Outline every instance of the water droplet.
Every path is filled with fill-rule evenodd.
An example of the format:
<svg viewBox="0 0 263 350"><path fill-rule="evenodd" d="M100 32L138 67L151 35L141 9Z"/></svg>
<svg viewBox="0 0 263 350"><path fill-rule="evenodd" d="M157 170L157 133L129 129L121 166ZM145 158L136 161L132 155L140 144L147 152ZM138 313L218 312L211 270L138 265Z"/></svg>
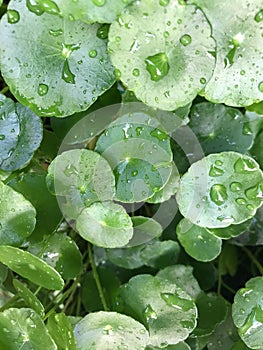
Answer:
<svg viewBox="0 0 263 350"><path fill-rule="evenodd" d="M133 76L137 76L136 77L140 75L140 70L136 68L135 69L134 68L132 72Z"/></svg>
<svg viewBox="0 0 263 350"><path fill-rule="evenodd" d="M132 176L134 177L138 175L138 171L136 170L132 172Z"/></svg>
<svg viewBox="0 0 263 350"><path fill-rule="evenodd" d="M252 311L245 321L241 328L240 326L239 329L239 334L242 338L243 337L250 334L252 330L255 332L257 328L261 328L262 327L263 319L263 311L260 306L257 306L253 308Z"/></svg>
<svg viewBox="0 0 263 350"><path fill-rule="evenodd" d="M145 318L148 323L151 319L157 319L157 314L153 309L151 306L151 305L148 304L143 312Z"/></svg>
<svg viewBox="0 0 263 350"><path fill-rule="evenodd" d="M241 205L245 205L247 203L245 199L243 198L238 198L235 200L237 204Z"/></svg>
<svg viewBox="0 0 263 350"><path fill-rule="evenodd" d="M51 0L42 0L41 2L37 2L33 0L27 0L26 3L26 5L30 11L34 13L39 16L43 14L44 12L55 15L61 14L59 8L56 3Z"/></svg>
<svg viewBox="0 0 263 350"><path fill-rule="evenodd" d="M157 138L158 140L163 141L167 139L168 137L168 135L162 131L156 128L155 130L154 128L154 130L150 132L150 135Z"/></svg>
<svg viewBox="0 0 263 350"><path fill-rule="evenodd" d="M69 64L67 58L64 63L64 64L62 72L62 78L66 83L75 84L75 76L71 71L69 67Z"/></svg>
<svg viewBox="0 0 263 350"><path fill-rule="evenodd" d="M109 29L109 25L107 24L103 24L103 25L99 27L96 34L98 38L102 39L106 39L108 36Z"/></svg>
<svg viewBox="0 0 263 350"><path fill-rule="evenodd" d="M257 198L262 199L263 199L263 186L262 184L258 184L254 186L249 188L245 191L245 194L247 198L253 200Z"/></svg>
<svg viewBox="0 0 263 350"><path fill-rule="evenodd" d="M115 69L114 72L114 74L116 78L120 78L121 77L121 73L119 69Z"/></svg>
<svg viewBox="0 0 263 350"><path fill-rule="evenodd" d="M49 30L49 34L55 37L59 36L63 34L63 30L62 29L52 30L53 29Z"/></svg>
<svg viewBox="0 0 263 350"><path fill-rule="evenodd" d="M160 5L165 7L166 6L169 4L170 0L159 0L159 3Z"/></svg>
<svg viewBox="0 0 263 350"><path fill-rule="evenodd" d="M258 86L259 91L262 92L263 92L263 82L260 82Z"/></svg>
<svg viewBox="0 0 263 350"><path fill-rule="evenodd" d="M167 31L165 31L164 34L163 34L165 38L168 38L169 36L169 32Z"/></svg>
<svg viewBox="0 0 263 350"><path fill-rule="evenodd" d="M100 7L105 5L106 0L92 0L92 1L96 6Z"/></svg>
<svg viewBox="0 0 263 350"><path fill-rule="evenodd" d="M74 165L71 164L67 165L67 166L64 171L65 176L69 177L74 174L77 175L78 175L78 172Z"/></svg>
<svg viewBox="0 0 263 350"><path fill-rule="evenodd" d="M7 13L8 23L13 24L17 23L19 21L20 17L19 13L17 12L19 11L13 10L8 10Z"/></svg>
<svg viewBox="0 0 263 350"><path fill-rule="evenodd" d="M228 197L227 193L226 188L224 185L220 184L216 184L212 186L210 190L210 197L211 199L215 204L220 206L220 205L224 204Z"/></svg>
<svg viewBox="0 0 263 350"><path fill-rule="evenodd" d="M245 135L252 135L253 133L252 128L251 130L250 124L249 122L245 122L243 125L243 128L242 133Z"/></svg>
<svg viewBox="0 0 263 350"><path fill-rule="evenodd" d="M248 158L240 158L235 162L234 166L234 170L238 173L243 174L252 172L257 170L257 169L253 160Z"/></svg>
<svg viewBox="0 0 263 350"><path fill-rule="evenodd" d="M45 84L39 84L38 89L38 91L37 91L40 96L43 96L47 94L49 87Z"/></svg>
<svg viewBox="0 0 263 350"><path fill-rule="evenodd" d="M242 184L238 182L232 182L230 185L230 190L233 192L237 192L241 190L242 188Z"/></svg>
<svg viewBox="0 0 263 350"><path fill-rule="evenodd" d="M206 79L202 77L200 80L201 85L202 84L206 84Z"/></svg>
<svg viewBox="0 0 263 350"><path fill-rule="evenodd" d="M91 58L95 58L97 55L97 51L92 49L92 50L89 51L89 57Z"/></svg>
<svg viewBox="0 0 263 350"><path fill-rule="evenodd" d="M147 71L150 73L151 79L151 80L156 81L158 81L162 79L168 74L170 67L168 62L168 58L166 54L167 53L162 52L153 56L149 56L145 59L146 67Z"/></svg>
<svg viewBox="0 0 263 350"><path fill-rule="evenodd" d="M113 327L111 325L107 325L103 328L103 332L108 335L112 335L113 333Z"/></svg>
<svg viewBox="0 0 263 350"><path fill-rule="evenodd" d="M74 51L78 50L80 47L80 45L78 44L68 44L62 43L62 55L64 58L68 58L71 54Z"/></svg>
<svg viewBox="0 0 263 350"><path fill-rule="evenodd" d="M258 21L258 23L263 21L263 9L259 10L261 11L258 11L254 18L257 23Z"/></svg>
<svg viewBox="0 0 263 350"><path fill-rule="evenodd" d="M245 75L245 70L241 70L240 73L241 75Z"/></svg>
<svg viewBox="0 0 263 350"><path fill-rule="evenodd" d="M189 46L187 45L191 44L192 40L191 36L187 34L183 35L180 39L180 43L184 46Z"/></svg>
<svg viewBox="0 0 263 350"><path fill-rule="evenodd" d="M179 294L175 292L176 293L161 293L161 296L162 298L168 306L171 306L175 308L183 311L187 311L193 308L193 304L191 300L186 299L179 296Z"/></svg>
<svg viewBox="0 0 263 350"><path fill-rule="evenodd" d="M139 136L140 136L143 130L143 127L138 127L134 130L136 131L136 135Z"/></svg>
<svg viewBox="0 0 263 350"><path fill-rule="evenodd" d="M246 207L248 210L253 211L255 210L254 206L250 204L249 203Z"/></svg>
<svg viewBox="0 0 263 350"><path fill-rule="evenodd" d="M224 171L223 170L219 168L214 165L211 165L209 172L209 176L214 177L222 176L224 173Z"/></svg>
<svg viewBox="0 0 263 350"><path fill-rule="evenodd" d="M220 160L216 160L215 163L217 166L222 166L223 164L224 163Z"/></svg>
<svg viewBox="0 0 263 350"><path fill-rule="evenodd" d="M0 135L0 140L5 140L5 135L3 134Z"/></svg>

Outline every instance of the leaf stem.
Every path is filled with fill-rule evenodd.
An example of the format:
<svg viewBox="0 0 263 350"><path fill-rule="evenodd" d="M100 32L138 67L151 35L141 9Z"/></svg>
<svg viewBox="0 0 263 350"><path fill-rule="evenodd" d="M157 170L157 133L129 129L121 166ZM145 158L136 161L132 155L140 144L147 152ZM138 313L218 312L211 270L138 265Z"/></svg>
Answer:
<svg viewBox="0 0 263 350"><path fill-rule="evenodd" d="M91 266L94 278L99 294L100 299L104 309L104 311L109 311L109 308L106 301L103 290L98 273L94 259L92 251L92 246L89 242L88 244L88 251L89 259Z"/></svg>
<svg viewBox="0 0 263 350"><path fill-rule="evenodd" d="M5 86L0 92L0 94L4 94L9 91L9 86Z"/></svg>
<svg viewBox="0 0 263 350"><path fill-rule="evenodd" d="M263 274L263 267L255 257L251 251L247 248L244 246L241 247L241 248L246 254L252 262L258 269L261 274L262 276Z"/></svg>
<svg viewBox="0 0 263 350"><path fill-rule="evenodd" d="M0 308L0 312L1 312L7 309L15 303L15 300L16 302L19 298L19 295L17 294L12 297Z"/></svg>

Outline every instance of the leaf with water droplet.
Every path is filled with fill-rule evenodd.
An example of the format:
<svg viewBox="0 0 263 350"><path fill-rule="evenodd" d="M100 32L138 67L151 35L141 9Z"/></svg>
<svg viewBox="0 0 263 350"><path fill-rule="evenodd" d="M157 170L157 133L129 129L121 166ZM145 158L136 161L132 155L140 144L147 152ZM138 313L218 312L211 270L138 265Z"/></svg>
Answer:
<svg viewBox="0 0 263 350"><path fill-rule="evenodd" d="M263 277L256 277L252 278L246 283L245 288L241 288L235 295L232 313L233 320L238 330L239 335L243 341L249 348L254 349L259 349L262 347L263 327L263 301L262 297L263 281ZM241 312L241 309L245 311Z"/></svg>
<svg viewBox="0 0 263 350"><path fill-rule="evenodd" d="M60 207L64 216L68 219L76 219L82 210L84 208L97 201L111 200L115 193L114 183L115 184L114 176L110 167L106 160L97 153L86 149L77 149L64 152L53 160L48 169L47 179L47 184L50 191L58 196Z"/></svg>
<svg viewBox="0 0 263 350"><path fill-rule="evenodd" d="M0 262L6 265L13 271L25 278L38 285L50 290L59 290L63 288L64 282L59 273L46 263L39 258L26 251L13 247L5 245L1 247L0 252Z"/></svg>
<svg viewBox="0 0 263 350"><path fill-rule="evenodd" d="M263 99L263 88L261 72L263 68L262 59L262 27L260 22L262 7L262 0L254 0L248 5L240 6L240 0L235 0L230 3L226 0L220 2L219 6L216 2L208 0L191 0L190 3L194 3L203 10L212 26L213 30L213 36L217 42L216 65L212 78L207 84L204 90L204 95L206 99L216 103L224 103L230 106L248 106ZM253 47L250 46L253 42Z"/></svg>
<svg viewBox="0 0 263 350"><path fill-rule="evenodd" d="M74 329L74 332L78 349L83 350L88 349L93 350L105 348L105 344L107 344L107 349L110 350L122 349L126 346L131 349L138 350L144 349L149 340L149 336L147 330L142 324L130 317L116 312L107 312L101 311L99 312L91 313L85 316L81 321L77 323Z"/></svg>
<svg viewBox="0 0 263 350"><path fill-rule="evenodd" d="M224 228L220 228L208 229L208 231L212 233L218 237L222 239L228 239L239 236L240 235L248 229L251 223L252 219L250 219L242 223L234 225L230 225L230 226Z"/></svg>
<svg viewBox="0 0 263 350"><path fill-rule="evenodd" d="M257 210L262 204L262 187L263 175L256 161L251 157L234 152L223 152L216 154L211 154L191 166L186 174L182 177L177 195L177 199L180 211L186 218L196 225L203 227L214 228L227 227L233 224L239 224L253 217ZM211 175L211 167L215 166L223 171L222 175L218 176Z"/></svg>
<svg viewBox="0 0 263 350"><path fill-rule="evenodd" d="M132 2L121 18L124 23L133 23L129 27L122 25L117 21L111 25L109 32L109 48L112 61L115 67L120 73L120 78L129 89L134 92L137 98L150 106L164 110L172 111L191 102L204 86L203 80L208 81L212 75L215 58L208 55L208 51L214 51L215 43L211 36L211 30L207 21L201 10L195 7L167 1L165 6L159 1L141 2ZM165 23L175 23L183 18L185 26L174 26L172 35L167 36L169 26ZM195 24L203 23L199 29L195 29ZM194 54L197 49L201 52L198 56ZM133 74L139 72L141 74Z"/></svg>
<svg viewBox="0 0 263 350"><path fill-rule="evenodd" d="M1 71L10 89L19 102L30 108L37 114L41 116L50 116L63 117L85 110L114 83L115 79L112 66L107 53L107 42L96 35L100 25L96 24L92 25L78 21L71 21L67 16L63 17L63 7L69 8L69 3L49 0L41 1L35 1L29 0L21 2L16 0L12 0L8 6L9 15L3 16L0 26L1 34L0 60L2 69ZM95 58L86 55L95 48L97 53ZM19 13L20 18L14 24L14 18L14 13ZM81 4L75 3L70 6L78 8ZM82 65L78 64L82 60Z"/></svg>
<svg viewBox="0 0 263 350"><path fill-rule="evenodd" d="M50 334L57 345L58 349L77 350L76 346L76 342L73 331L73 328L69 319L64 313L55 313L57 314L53 314L48 318L47 327L47 328Z"/></svg>
<svg viewBox="0 0 263 350"><path fill-rule="evenodd" d="M50 335L44 323L40 317L33 309L27 308L11 308L0 313L0 344L2 349L20 349L25 348L25 344L30 344L30 347L36 350L57 350L57 347Z"/></svg>
<svg viewBox="0 0 263 350"><path fill-rule="evenodd" d="M132 221L122 206L114 203L105 201L106 202L97 202L86 208L85 208L77 218L76 225L76 229L83 238L97 246L108 248L115 248L125 246L132 237L133 233Z"/></svg>
<svg viewBox="0 0 263 350"><path fill-rule="evenodd" d="M126 285L121 290L121 296L132 314L137 315L138 319L148 327L150 335L150 343L155 346L163 346L163 343L170 344L176 344L187 338L191 331L195 328L197 315L196 311L196 307L191 297L176 284L162 278L144 274L132 277Z"/></svg>
<svg viewBox="0 0 263 350"><path fill-rule="evenodd" d="M179 241L184 248L187 253L196 260L205 262L210 261L216 258L220 254L222 242L220 238L217 237L212 234L205 228L197 226L192 223L186 219L182 219L179 223L176 228L177 236Z"/></svg>
<svg viewBox="0 0 263 350"><path fill-rule="evenodd" d="M22 244L28 236L29 237L34 229L36 221L36 210L29 201L25 199L23 195L15 191L10 187L4 184L0 180L0 196L1 200L0 211L0 245L11 245L18 246Z"/></svg>
<svg viewBox="0 0 263 350"><path fill-rule="evenodd" d="M247 117L242 114L239 110L222 105L208 102L204 102L197 104L192 108L190 116L190 121L189 125L198 138L199 142L200 142L205 154L216 153L224 151L236 151L240 153L246 153L249 148L251 147L253 139L253 135L251 134L244 133L244 126L247 121Z"/></svg>

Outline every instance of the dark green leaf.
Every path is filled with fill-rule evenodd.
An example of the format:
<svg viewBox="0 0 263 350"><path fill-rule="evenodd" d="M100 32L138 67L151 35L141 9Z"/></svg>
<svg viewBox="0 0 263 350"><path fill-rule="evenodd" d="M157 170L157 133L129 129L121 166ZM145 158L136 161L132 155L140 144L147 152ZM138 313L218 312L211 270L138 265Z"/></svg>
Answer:
<svg viewBox="0 0 263 350"><path fill-rule="evenodd" d="M55 314L51 315L48 319L47 328L49 332L56 344L58 348L58 350L76 350L76 343L74 335L72 326L69 320L65 314L63 313L58 313L60 314Z"/></svg>

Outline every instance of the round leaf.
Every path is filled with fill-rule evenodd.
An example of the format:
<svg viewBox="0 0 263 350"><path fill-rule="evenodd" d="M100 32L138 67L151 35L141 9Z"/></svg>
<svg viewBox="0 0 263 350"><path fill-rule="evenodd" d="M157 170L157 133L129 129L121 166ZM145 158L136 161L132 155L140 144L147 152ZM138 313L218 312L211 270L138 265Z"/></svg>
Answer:
<svg viewBox="0 0 263 350"><path fill-rule="evenodd" d="M26 200L23 196L15 191L10 187L4 184L0 181L0 238L0 245L20 245L31 234L34 229L36 221L36 213L35 209L30 202Z"/></svg>
<svg viewBox="0 0 263 350"><path fill-rule="evenodd" d="M0 314L0 345L1 349L16 350L24 349L45 350L58 350L53 340L50 336L42 320L34 310L27 308L15 309L17 308L11 308L1 313Z"/></svg>
<svg viewBox="0 0 263 350"><path fill-rule="evenodd" d="M221 239L211 233L205 228L195 225L187 219L182 219L177 226L176 230L178 239L181 244L184 248L187 253L196 260L205 262L210 261L216 258L220 254L222 242Z"/></svg>
<svg viewBox="0 0 263 350"><path fill-rule="evenodd" d="M104 203L97 202L82 211L76 222L76 227L80 235L86 240L97 246L108 248L114 248L121 247L127 244L133 235L133 231L132 222L129 216L123 207L117 204L110 202L102 202Z"/></svg>
<svg viewBox="0 0 263 350"><path fill-rule="evenodd" d="M208 100L219 103L224 103L231 106L248 106L263 99L263 81L261 72L263 68L262 57L262 43L263 43L261 18L262 14L262 0L256 0L245 1L240 7L240 0L229 1L225 0L218 2L207 0L194 0L190 1L201 7L212 26L213 36L217 42L216 65L212 79L208 83L205 88L205 96Z"/></svg>
<svg viewBox="0 0 263 350"><path fill-rule="evenodd" d="M148 0L134 2L120 18L117 22L113 23L109 32L109 47L112 61L116 69L117 75L140 100L151 106L165 110L174 110L191 102L202 89L211 76L214 68L214 58L210 52L215 50L215 44L211 36L211 29L202 11L194 6L182 5L176 2Z"/></svg>
<svg viewBox="0 0 263 350"><path fill-rule="evenodd" d="M145 245L140 245L132 247L126 248L107 249L106 252L107 260L108 260L115 265L127 269L135 269L140 267L144 265L144 264L141 257L141 251L144 246Z"/></svg>
<svg viewBox="0 0 263 350"><path fill-rule="evenodd" d="M232 313L233 320L238 330L239 335L244 342L248 347L252 349L256 349L260 350L262 348L263 330L263 300L262 296L263 284L263 277L256 277L251 279L246 283L245 288L241 288L235 295Z"/></svg>
<svg viewBox="0 0 263 350"><path fill-rule="evenodd" d="M154 277L150 275L138 275L131 278L121 291L121 296L126 304L137 316L140 321L144 323L149 330L150 336L150 343L155 346L162 346L172 344L176 344L187 338L190 333L196 326L197 310L195 305L191 297L177 285L159 277Z"/></svg>
<svg viewBox="0 0 263 350"><path fill-rule="evenodd" d="M0 246L0 262L6 265L13 271L34 283L47 289L54 290L58 290L63 289L64 283L61 277L57 271L37 257L27 252L14 247L8 246Z"/></svg>
<svg viewBox="0 0 263 350"><path fill-rule="evenodd" d="M75 327L74 331L77 343L77 348L80 350L91 350L96 349L115 350L118 348L131 348L135 350L142 350L148 343L148 333L144 326L130 317L114 312L102 312L91 313L84 317Z"/></svg>
<svg viewBox="0 0 263 350"><path fill-rule="evenodd" d="M32 5L31 1L23 1L13 0L9 2L8 8L17 13L17 21L9 23L7 14L2 17L0 26L1 36L0 62L1 71L14 96L23 104L30 107L37 114L43 116L67 116L79 111L85 110L106 90L114 83L113 69L107 55L106 42L97 37L98 24L90 25L59 16L59 8L50 0L44 7L38 4Z"/></svg>
<svg viewBox="0 0 263 350"><path fill-rule="evenodd" d="M84 149L77 149L73 150L67 151L58 156L53 160L48 169L47 184L50 191L58 196L64 196L64 200L59 199L59 203L64 216L68 219L76 219L82 210L84 208L95 202L100 201L110 200L114 197L115 190L114 186L115 182L113 173L107 161L95 152Z"/></svg>
<svg viewBox="0 0 263 350"><path fill-rule="evenodd" d="M182 177L179 189L177 193L177 200L180 211L185 217L198 226L213 228L226 227L232 224L238 224L243 222L254 216L257 209L261 206L263 198L262 192L263 184L263 175L257 163L251 157L234 152L224 152L217 154L212 154L191 165L187 173Z"/></svg>
<svg viewBox="0 0 263 350"><path fill-rule="evenodd" d="M156 268L163 268L169 265L172 265L176 263L180 252L180 248L178 243L171 240L167 240L165 241L157 241L146 245L141 251L141 259L144 265Z"/></svg>
<svg viewBox="0 0 263 350"><path fill-rule="evenodd" d="M126 246L125 248L128 247L135 247L151 241L156 238L161 236L163 229L159 222L151 218L140 216L134 216L130 219L132 219L133 226L134 228L134 232L132 238Z"/></svg>
<svg viewBox="0 0 263 350"><path fill-rule="evenodd" d="M226 151L236 151L240 153L246 153L252 143L252 132L248 127L248 120L239 110L222 105L204 102L194 106L191 112L191 116L189 126L196 135L200 142L205 154Z"/></svg>

